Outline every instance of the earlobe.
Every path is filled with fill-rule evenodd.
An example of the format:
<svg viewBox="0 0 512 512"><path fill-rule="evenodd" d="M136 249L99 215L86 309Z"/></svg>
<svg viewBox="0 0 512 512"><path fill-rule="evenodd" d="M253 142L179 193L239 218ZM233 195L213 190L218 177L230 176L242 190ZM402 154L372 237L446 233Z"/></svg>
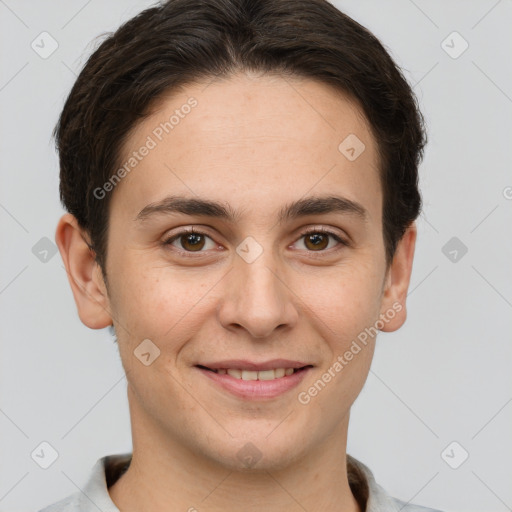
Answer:
<svg viewBox="0 0 512 512"><path fill-rule="evenodd" d="M408 291L412 269L417 232L415 221L407 229L401 240L399 242L392 262L388 271L382 297L380 318L384 326L380 330L386 332L396 331L404 324L407 315L406 306L406 299Z"/></svg>
<svg viewBox="0 0 512 512"><path fill-rule="evenodd" d="M112 325L112 320L106 287L99 266L96 262L94 252L89 248L87 234L83 232L74 216L70 214L65 214L60 219L54 236L63 261L81 321L87 326L93 329L99 329Z"/></svg>

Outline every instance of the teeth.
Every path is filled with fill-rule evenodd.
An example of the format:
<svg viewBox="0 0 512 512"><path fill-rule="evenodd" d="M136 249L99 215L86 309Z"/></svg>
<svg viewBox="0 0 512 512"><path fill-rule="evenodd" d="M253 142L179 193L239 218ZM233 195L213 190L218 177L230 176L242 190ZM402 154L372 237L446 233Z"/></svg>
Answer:
<svg viewBox="0 0 512 512"><path fill-rule="evenodd" d="M242 372L241 370L233 369L229 369L228 368L227 373L233 377L240 379L242 378Z"/></svg>
<svg viewBox="0 0 512 512"><path fill-rule="evenodd" d="M272 380L276 378L275 371L275 370L270 369L272 370L259 371L258 373L258 379L261 380Z"/></svg>
<svg viewBox="0 0 512 512"><path fill-rule="evenodd" d="M256 371L233 369L222 369L214 370L219 374L227 374L235 378L245 380L271 380L284 377L285 375L288 376L293 374L295 370L294 368L280 368L276 369L272 369L268 370Z"/></svg>

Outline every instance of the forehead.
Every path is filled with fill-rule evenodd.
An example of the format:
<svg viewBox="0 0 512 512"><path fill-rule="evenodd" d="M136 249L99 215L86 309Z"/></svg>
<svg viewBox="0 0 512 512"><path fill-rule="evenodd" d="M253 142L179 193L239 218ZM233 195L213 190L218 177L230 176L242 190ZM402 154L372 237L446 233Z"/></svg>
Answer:
<svg viewBox="0 0 512 512"><path fill-rule="evenodd" d="M366 202L371 216L379 217L381 203L377 147L361 109L346 96L328 85L312 80L269 75L262 76L239 74L226 79L190 84L162 97L149 115L133 129L122 149L121 166L131 160L134 165L124 166L128 170L116 188L112 200L118 208L122 196L122 207L126 214L135 214L148 203L157 201L167 194L209 197L216 200L275 210L275 201L288 202L301 196L336 191L357 202Z"/></svg>

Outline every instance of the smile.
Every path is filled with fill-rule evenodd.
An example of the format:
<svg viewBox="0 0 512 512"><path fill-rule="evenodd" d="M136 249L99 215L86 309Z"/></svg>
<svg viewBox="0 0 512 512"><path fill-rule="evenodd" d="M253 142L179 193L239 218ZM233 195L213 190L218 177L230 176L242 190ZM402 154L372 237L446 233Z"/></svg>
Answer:
<svg viewBox="0 0 512 512"><path fill-rule="evenodd" d="M229 368L227 369L222 368L218 369L213 369L205 368L208 370L216 372L218 374L227 374L237 379L247 380L245 381L254 380L263 380L267 381L291 375L301 368L281 368L257 371L236 369Z"/></svg>
<svg viewBox="0 0 512 512"><path fill-rule="evenodd" d="M240 398L253 400L274 398L285 393L298 385L312 368L312 364L298 367L284 367L261 369L259 370L233 367L223 368L212 368L202 365L194 366L218 388Z"/></svg>

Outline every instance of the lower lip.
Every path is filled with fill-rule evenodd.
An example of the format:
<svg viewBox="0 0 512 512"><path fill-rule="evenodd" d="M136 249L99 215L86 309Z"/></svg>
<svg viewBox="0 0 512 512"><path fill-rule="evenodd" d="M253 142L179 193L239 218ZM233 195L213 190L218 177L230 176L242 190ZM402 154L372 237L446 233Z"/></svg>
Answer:
<svg viewBox="0 0 512 512"><path fill-rule="evenodd" d="M307 367L287 376L270 380L248 380L238 379L228 374L219 374L216 372L196 367L204 375L215 382L221 387L238 397L246 399L271 399L283 394L297 386L311 369L311 367Z"/></svg>

